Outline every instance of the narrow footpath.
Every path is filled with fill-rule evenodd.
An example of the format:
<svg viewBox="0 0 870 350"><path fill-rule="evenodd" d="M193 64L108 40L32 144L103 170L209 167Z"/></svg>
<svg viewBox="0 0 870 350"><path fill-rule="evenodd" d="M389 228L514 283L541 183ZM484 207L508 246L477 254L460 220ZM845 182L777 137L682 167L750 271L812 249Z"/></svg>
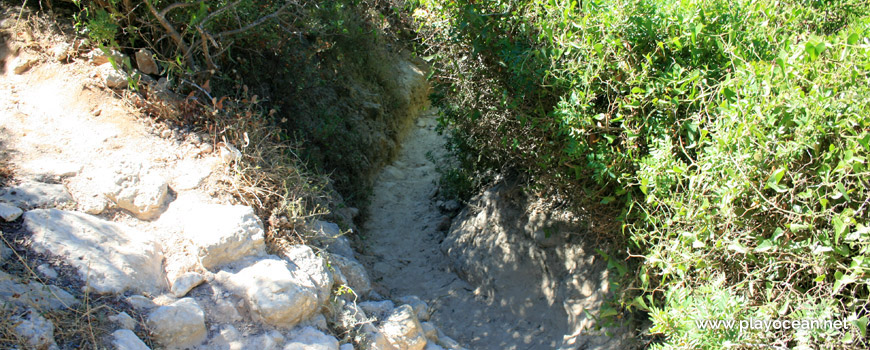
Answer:
<svg viewBox="0 0 870 350"><path fill-rule="evenodd" d="M439 159L444 153L444 137L435 132L437 111L429 109L416 121L416 125L406 138L397 160L383 170L375 184L368 221L364 223L365 247L363 261L368 264L374 282L381 285L390 296L416 295L430 305L433 323L468 349L508 350L513 349L557 349L566 330L557 328L546 328L542 325L545 312L535 315L514 315L506 305L498 305L492 300L486 300L484 296L450 270L447 258L439 248L446 232L442 231L445 218L432 198L436 190L439 176L431 159Z"/></svg>

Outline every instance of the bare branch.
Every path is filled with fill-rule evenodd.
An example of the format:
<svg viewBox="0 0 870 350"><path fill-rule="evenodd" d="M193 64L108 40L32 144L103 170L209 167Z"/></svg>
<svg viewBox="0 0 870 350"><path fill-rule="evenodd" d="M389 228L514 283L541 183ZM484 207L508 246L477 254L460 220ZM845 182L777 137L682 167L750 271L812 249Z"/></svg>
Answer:
<svg viewBox="0 0 870 350"><path fill-rule="evenodd" d="M218 39L228 36L244 32L249 30L255 27L260 25L265 22L280 15L292 2L288 0L287 2L274 12L259 19L243 27L233 30L226 31L215 35Z"/></svg>
<svg viewBox="0 0 870 350"><path fill-rule="evenodd" d="M186 62L195 70L197 70L196 65L192 58L190 49L184 41L180 34L175 29L166 19L164 15L157 11L150 0L144 0L150 11L173 40L176 44L180 51L184 53ZM174 5L170 5L171 8Z"/></svg>

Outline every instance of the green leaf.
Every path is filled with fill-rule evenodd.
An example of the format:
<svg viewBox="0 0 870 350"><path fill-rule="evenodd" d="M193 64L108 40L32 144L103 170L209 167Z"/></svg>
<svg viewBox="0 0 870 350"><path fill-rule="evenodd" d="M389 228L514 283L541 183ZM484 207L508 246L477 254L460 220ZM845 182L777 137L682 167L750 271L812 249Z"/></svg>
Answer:
<svg viewBox="0 0 870 350"><path fill-rule="evenodd" d="M775 246L771 240L767 239L763 240L762 240L760 244L756 247L754 251L757 252L764 252L773 249Z"/></svg>
<svg viewBox="0 0 870 350"><path fill-rule="evenodd" d="M850 45L854 45L858 43L859 38L858 34L854 33L853 33L849 35L847 39L847 43Z"/></svg>
<svg viewBox="0 0 870 350"><path fill-rule="evenodd" d="M822 282L826 279L826 275L824 274L818 276L813 280L816 282Z"/></svg>
<svg viewBox="0 0 870 350"><path fill-rule="evenodd" d="M607 204L613 202L615 199L615 197L611 196L607 196L602 199L600 203L603 204Z"/></svg>
<svg viewBox="0 0 870 350"><path fill-rule="evenodd" d="M631 90L632 93L637 94L645 92L645 90L640 88L641 87L633 87Z"/></svg>
<svg viewBox="0 0 870 350"><path fill-rule="evenodd" d="M648 195L648 191L649 179L647 178L643 178L641 181L640 190L646 195Z"/></svg>
<svg viewBox="0 0 870 350"><path fill-rule="evenodd" d="M857 327L861 333L861 337L866 337L866 332L868 323L868 319L866 315L856 320L850 322Z"/></svg>
<svg viewBox="0 0 870 350"><path fill-rule="evenodd" d="M838 190L847 200L851 201L851 199L848 193L848 192L842 184L843 183L837 183L836 186Z"/></svg>

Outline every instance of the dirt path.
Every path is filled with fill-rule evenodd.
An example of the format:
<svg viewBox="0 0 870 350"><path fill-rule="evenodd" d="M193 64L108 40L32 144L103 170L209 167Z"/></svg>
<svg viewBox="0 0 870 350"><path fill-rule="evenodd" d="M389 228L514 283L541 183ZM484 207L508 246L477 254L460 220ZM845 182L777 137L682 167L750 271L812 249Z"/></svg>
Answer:
<svg viewBox="0 0 870 350"><path fill-rule="evenodd" d="M510 305L499 305L481 295L471 286L449 270L447 258L439 248L445 234L437 229L443 217L431 198L439 176L433 163L427 159L427 152L437 157L443 154L444 138L435 132L435 111L429 111L420 118L404 143L398 159L384 170L375 184L369 219L363 226L366 237L366 254L370 255L368 261L373 280L387 289L390 297L415 295L428 302L432 311L432 321L446 333L470 349L554 349L559 347L565 330L544 327L546 310L536 314L517 315L510 311Z"/></svg>

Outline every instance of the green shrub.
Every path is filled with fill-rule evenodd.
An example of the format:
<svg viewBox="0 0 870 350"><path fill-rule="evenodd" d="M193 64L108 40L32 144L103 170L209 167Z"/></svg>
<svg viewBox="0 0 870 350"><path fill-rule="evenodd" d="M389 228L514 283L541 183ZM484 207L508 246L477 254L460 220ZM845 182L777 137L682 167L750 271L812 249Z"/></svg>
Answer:
<svg viewBox="0 0 870 350"><path fill-rule="evenodd" d="M610 248L626 257L634 273L616 272L623 311L641 310L653 319L652 333L662 347L718 348L728 342L746 347L760 342L781 346L816 344L863 347L870 282L867 275L870 238L867 154L870 150L870 53L868 4L854 1L675 1L671 0L613 1L416 1L424 48L431 51L443 107L449 111L445 122L455 130L464 170L477 173L508 167L529 175L532 185L584 212L601 205L617 210L622 232L610 232L616 244ZM709 317L780 319L815 317L846 320L854 327L841 331L811 332L758 332L745 337L699 331L685 325L698 316ZM712 305L729 312L711 312Z"/></svg>

